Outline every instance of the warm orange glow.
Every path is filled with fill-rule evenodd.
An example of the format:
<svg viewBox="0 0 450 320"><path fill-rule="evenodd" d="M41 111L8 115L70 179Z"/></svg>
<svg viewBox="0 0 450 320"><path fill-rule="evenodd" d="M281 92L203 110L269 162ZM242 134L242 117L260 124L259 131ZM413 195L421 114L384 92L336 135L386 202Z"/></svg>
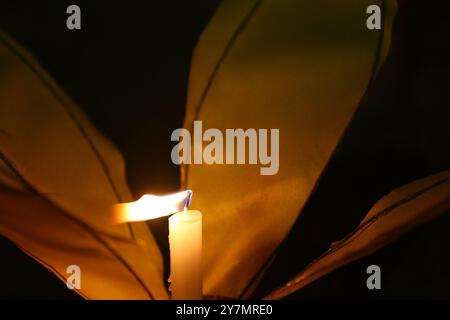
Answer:
<svg viewBox="0 0 450 320"><path fill-rule="evenodd" d="M115 210L116 222L121 223L135 221L141 221L148 220L170 215L171 214L182 211L189 206L191 199L192 193L191 189L177 193L163 196L147 195L142 196L140 199L134 202L118 204L114 207Z"/></svg>

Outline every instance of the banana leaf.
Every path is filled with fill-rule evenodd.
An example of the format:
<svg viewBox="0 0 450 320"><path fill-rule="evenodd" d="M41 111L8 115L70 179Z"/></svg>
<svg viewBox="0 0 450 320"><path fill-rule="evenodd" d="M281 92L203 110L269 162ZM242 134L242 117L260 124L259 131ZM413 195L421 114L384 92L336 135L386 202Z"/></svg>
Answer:
<svg viewBox="0 0 450 320"><path fill-rule="evenodd" d="M282 287L276 289L265 299L281 299L306 286L317 279L342 266L369 255L399 238L416 227L431 221L442 215L450 212L450 171L445 171L416 181L396 189L378 201L367 214L357 228L340 241L333 242L329 250L312 262L308 266Z"/></svg>
<svg viewBox="0 0 450 320"><path fill-rule="evenodd" d="M79 294L88 299L166 299L168 295L164 285L161 253L145 223L131 223L127 225L113 225L104 223L106 218L100 209L121 202L131 201L131 196L125 180L123 159L116 149L88 120L74 103L62 91L42 68L14 41L0 32L0 233L8 238L26 253L35 259L64 281L72 274L66 272L69 265L78 265L81 271L81 289L77 289Z"/></svg>
<svg viewBox="0 0 450 320"><path fill-rule="evenodd" d="M224 165L186 165L182 170L182 185L195 191L192 206L204 211L204 288L207 294L237 298L250 294L264 270L267 261L284 238L299 215L358 106L360 101L384 60L389 47L392 22L396 8L394 1L301 1L287 0L247 1L228 0L222 2L200 39L193 55L184 127L192 130L194 120L202 120L204 129L217 128L224 132L228 128L276 128L280 130L280 169L275 176L262 176L255 165L228 166ZM373 31L366 28L366 8L375 3L384 9L384 31Z"/></svg>

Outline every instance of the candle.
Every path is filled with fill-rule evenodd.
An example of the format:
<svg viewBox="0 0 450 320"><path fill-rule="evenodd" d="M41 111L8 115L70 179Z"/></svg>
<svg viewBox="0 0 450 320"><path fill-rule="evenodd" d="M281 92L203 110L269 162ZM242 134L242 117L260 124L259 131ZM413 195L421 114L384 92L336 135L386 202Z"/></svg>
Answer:
<svg viewBox="0 0 450 320"><path fill-rule="evenodd" d="M177 300L198 300L202 299L202 277L201 262L202 240L202 215L200 211L190 210L185 210L172 215L169 219L169 235L170 255L171 277L170 276L171 285L172 299Z"/></svg>
<svg viewBox="0 0 450 320"><path fill-rule="evenodd" d="M138 200L134 202L118 204L114 206L114 223L123 223L133 221L144 221L174 214L169 219L169 236L170 254L171 276L169 281L171 282L170 288L172 295L172 299L179 300L197 300L202 299L202 270L201 266L202 244L202 215L200 211L192 210L187 210L190 204L192 196L192 191L188 190L177 193L164 196L145 195Z"/></svg>

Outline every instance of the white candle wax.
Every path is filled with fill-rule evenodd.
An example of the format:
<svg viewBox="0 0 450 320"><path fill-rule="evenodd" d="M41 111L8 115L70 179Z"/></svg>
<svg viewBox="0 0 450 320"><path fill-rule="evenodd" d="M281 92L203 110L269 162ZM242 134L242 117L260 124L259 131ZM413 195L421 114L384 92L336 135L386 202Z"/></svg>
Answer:
<svg viewBox="0 0 450 320"><path fill-rule="evenodd" d="M169 237L170 251L171 279L171 286L172 299L177 300L198 300L202 299L202 268L201 264L202 246L202 215L200 211L192 210L186 210L183 212L179 212L173 215L169 219Z"/></svg>

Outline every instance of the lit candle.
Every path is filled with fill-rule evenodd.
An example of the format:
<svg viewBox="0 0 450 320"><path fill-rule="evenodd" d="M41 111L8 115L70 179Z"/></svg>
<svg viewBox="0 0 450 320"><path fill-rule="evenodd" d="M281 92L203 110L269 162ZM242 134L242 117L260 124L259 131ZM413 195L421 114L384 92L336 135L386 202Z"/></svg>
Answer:
<svg viewBox="0 0 450 320"><path fill-rule="evenodd" d="M202 299L202 272L201 268L202 236L202 215L200 211L190 210L185 210L172 215L169 219L169 242L170 246L171 284L172 299L177 300L198 300Z"/></svg>
<svg viewBox="0 0 450 320"><path fill-rule="evenodd" d="M137 201L115 205L114 210L114 223L123 223L133 221L144 221L174 214L169 219L169 236L170 254L171 276L169 281L171 282L170 288L172 295L172 299L179 300L198 300L202 299L202 270L201 266L202 244L202 215L200 211L192 210L187 210L190 204L192 196L192 191L189 190L165 196L144 195Z"/></svg>

